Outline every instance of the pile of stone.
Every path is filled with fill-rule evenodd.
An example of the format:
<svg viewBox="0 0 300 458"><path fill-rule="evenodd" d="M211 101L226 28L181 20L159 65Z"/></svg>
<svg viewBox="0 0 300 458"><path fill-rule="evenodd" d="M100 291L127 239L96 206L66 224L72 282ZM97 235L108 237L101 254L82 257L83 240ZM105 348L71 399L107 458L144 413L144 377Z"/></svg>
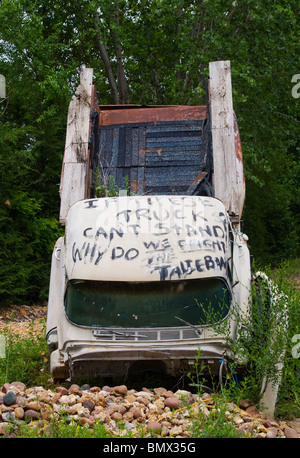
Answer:
<svg viewBox="0 0 300 458"><path fill-rule="evenodd" d="M43 434L47 434L47 425L54 420L59 421L60 416L68 416L69 420L92 430L96 422L101 422L109 433L115 436L129 435L135 437L145 436L186 438L191 436L190 424L200 412L202 418L209 418L210 414L217 407L216 402L207 392L200 396L184 390L171 391L164 388L156 388L151 391L144 387L141 391L129 389L124 385L111 387L107 386L102 387L85 385L81 386L73 384L68 388L61 386L56 387L55 391L41 387L34 387L28 388L21 382L5 383L0 389L0 435L5 436L12 430L11 425L15 426L15 432L21 423L40 428ZM296 430L273 420L268 419L261 415L259 411L245 399L238 406L233 403L227 403L225 414L227 420L235 426L239 435L270 438L299 437Z"/></svg>

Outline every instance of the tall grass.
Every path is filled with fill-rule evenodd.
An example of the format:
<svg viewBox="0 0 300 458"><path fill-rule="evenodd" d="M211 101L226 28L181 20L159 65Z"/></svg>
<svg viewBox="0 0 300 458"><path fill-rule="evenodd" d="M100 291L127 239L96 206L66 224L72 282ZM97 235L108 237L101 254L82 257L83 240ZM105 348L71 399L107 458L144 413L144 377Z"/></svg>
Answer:
<svg viewBox="0 0 300 458"><path fill-rule="evenodd" d="M5 383L11 383L14 381L22 381L27 387L34 386L42 386L49 378L48 350L45 337L45 323L43 328L39 334L31 328L27 337L23 337L17 333L13 333L9 328L4 328L2 332L5 342L5 357L0 358L0 387Z"/></svg>

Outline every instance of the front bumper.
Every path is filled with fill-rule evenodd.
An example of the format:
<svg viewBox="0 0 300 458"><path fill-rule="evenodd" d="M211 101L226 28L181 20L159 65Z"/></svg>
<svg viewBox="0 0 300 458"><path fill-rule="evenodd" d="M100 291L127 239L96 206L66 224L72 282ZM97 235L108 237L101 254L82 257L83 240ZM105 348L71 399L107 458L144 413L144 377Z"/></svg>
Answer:
<svg viewBox="0 0 300 458"><path fill-rule="evenodd" d="M226 352L225 342L221 339L209 340L199 339L187 342L170 341L166 342L147 342L147 346L139 342L125 343L115 342L67 341L61 350L57 349L51 353L51 372L55 378L96 377L124 376L144 372L152 371L174 376L190 372L194 372L196 359L202 363L209 364L211 373L217 373L220 365L219 360L223 358Z"/></svg>

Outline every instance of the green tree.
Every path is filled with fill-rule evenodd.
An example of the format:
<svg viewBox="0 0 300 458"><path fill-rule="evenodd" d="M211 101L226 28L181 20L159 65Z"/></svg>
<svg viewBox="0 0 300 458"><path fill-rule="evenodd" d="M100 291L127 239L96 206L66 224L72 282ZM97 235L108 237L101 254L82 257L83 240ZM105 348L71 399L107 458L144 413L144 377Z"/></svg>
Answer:
<svg viewBox="0 0 300 458"><path fill-rule="evenodd" d="M292 76L300 73L299 32L299 10L297 1L227 0L102 0L55 1L45 0L0 0L0 73L6 77L8 98L0 101L0 153L1 175L0 229L3 242L0 248L1 263L0 290L7 300L37 299L47 293L51 248L58 233L59 194L58 190L65 137L68 103L77 85L80 69L83 65L94 68L95 81L101 103L174 104L202 104L206 102L204 80L208 78L208 62L218 60L231 60L234 103L241 133L247 184L244 229L249 234L252 254L267 262L274 262L294 254L299 241L299 100L292 97Z"/></svg>

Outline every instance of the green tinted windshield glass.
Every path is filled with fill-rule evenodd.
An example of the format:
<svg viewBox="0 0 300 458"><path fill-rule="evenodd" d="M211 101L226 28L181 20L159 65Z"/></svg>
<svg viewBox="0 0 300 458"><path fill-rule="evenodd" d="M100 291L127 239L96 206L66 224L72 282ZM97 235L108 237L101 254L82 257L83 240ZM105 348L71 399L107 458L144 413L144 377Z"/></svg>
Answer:
<svg viewBox="0 0 300 458"><path fill-rule="evenodd" d="M218 279L160 282L131 283L125 282L95 282L89 281L69 283L65 297L65 311L69 320L75 324L85 326L122 327L167 327L204 324L208 324L207 313L214 317L214 321L218 321L226 317L230 304L230 294L224 282Z"/></svg>

